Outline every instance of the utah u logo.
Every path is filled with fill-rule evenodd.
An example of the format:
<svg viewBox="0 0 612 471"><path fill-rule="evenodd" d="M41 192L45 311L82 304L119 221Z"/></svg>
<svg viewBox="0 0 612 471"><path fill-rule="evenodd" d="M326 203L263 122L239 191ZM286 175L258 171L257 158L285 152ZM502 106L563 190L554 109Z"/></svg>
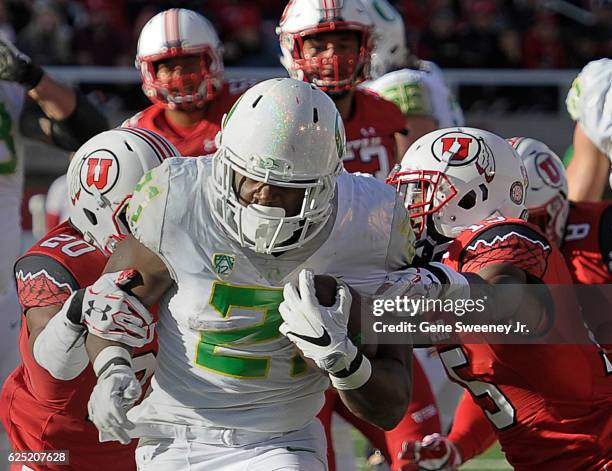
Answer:
<svg viewBox="0 0 612 471"><path fill-rule="evenodd" d="M90 194L94 193L94 188L102 194L106 193L112 189L116 183L119 175L119 164L115 155L107 149L100 149L93 152L84 158L79 170L80 174L80 185L83 190ZM73 192L71 189L71 196L81 189L75 188Z"/></svg>
<svg viewBox="0 0 612 471"><path fill-rule="evenodd" d="M559 167L560 163L555 162L554 157L547 153L543 152L538 154L535 159L536 169L539 175L545 183L554 188L559 188L562 184L562 173Z"/></svg>
<svg viewBox="0 0 612 471"><path fill-rule="evenodd" d="M469 155L470 145L472 142L472 137L443 137L441 140L443 145L442 150L443 154L450 151L453 155L450 160L453 161L466 159Z"/></svg>
<svg viewBox="0 0 612 471"><path fill-rule="evenodd" d="M106 186L108 182L109 170L113 163L113 159L91 157L88 161L88 167L86 183L88 187L95 186L99 190L103 190Z"/></svg>

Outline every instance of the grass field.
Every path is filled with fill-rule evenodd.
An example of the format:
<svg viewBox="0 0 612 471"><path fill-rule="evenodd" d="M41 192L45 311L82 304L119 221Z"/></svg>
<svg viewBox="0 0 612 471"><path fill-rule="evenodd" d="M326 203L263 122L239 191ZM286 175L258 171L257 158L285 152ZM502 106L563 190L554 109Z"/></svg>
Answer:
<svg viewBox="0 0 612 471"><path fill-rule="evenodd" d="M488 471L511 470L513 469L507 462L497 443L495 443L488 451L479 457L472 460L461 467L461 471ZM363 436L357 431L353 429L353 435L354 447L358 456L356 469L360 471L365 471L368 469L362 453L366 446L366 442Z"/></svg>

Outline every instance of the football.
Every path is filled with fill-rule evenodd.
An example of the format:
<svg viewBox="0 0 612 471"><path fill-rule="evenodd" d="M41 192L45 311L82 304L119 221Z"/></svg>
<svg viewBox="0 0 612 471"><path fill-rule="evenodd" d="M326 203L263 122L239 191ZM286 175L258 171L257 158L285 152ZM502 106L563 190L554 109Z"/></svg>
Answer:
<svg viewBox="0 0 612 471"><path fill-rule="evenodd" d="M327 275L315 275L314 280L316 297L320 304L327 307L332 306L335 302L337 283L334 277ZM361 336L361 297L358 292L349 286L352 298L348 328L349 337L354 341ZM362 353L369 358L373 358L376 353L376 345L370 344L358 346Z"/></svg>

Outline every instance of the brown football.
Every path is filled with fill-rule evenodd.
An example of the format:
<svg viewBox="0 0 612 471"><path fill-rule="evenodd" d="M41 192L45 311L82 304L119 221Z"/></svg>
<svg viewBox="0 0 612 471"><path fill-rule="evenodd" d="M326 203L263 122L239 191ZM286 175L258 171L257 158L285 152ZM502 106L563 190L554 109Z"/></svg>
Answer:
<svg viewBox="0 0 612 471"><path fill-rule="evenodd" d="M332 306L335 302L337 284L334 277L326 275L315 275L314 279L315 285L315 294L320 304L327 307ZM352 296L352 300L348 325L348 332L351 339L359 338L361 333L361 296L353 288L349 286ZM374 357L377 349L375 345L362 345L359 347L363 354L370 358Z"/></svg>

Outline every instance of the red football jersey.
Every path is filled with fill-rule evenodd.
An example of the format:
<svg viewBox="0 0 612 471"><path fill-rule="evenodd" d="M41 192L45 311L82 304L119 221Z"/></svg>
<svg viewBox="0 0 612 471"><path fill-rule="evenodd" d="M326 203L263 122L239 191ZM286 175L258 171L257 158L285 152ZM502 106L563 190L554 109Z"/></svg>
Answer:
<svg viewBox="0 0 612 471"><path fill-rule="evenodd" d="M612 376L607 375L601 352L595 345L586 343L587 335L582 323L575 295L571 290L554 291L554 326L544 334L547 344L514 345L506 344L468 344L439 347L439 353L450 378L467 389L495 428L501 445L509 462L519 471L559 471L600 471L611 458L612 442ZM560 253L535 227L520 220L493 218L463 232L449 247L444 263L457 271L476 272L488 265L501 262L511 262L547 284L572 285L571 276ZM560 338L576 338L579 332L586 341L581 344L554 344Z"/></svg>
<svg viewBox="0 0 612 471"><path fill-rule="evenodd" d="M90 364L76 379L65 381L56 379L37 363L28 346L29 332L24 318L20 334L20 350L22 362L10 375L3 386L0 413L14 451L34 450L38 451L69 450L70 466L28 464L33 469L66 471L71 470L106 471L109 467L108 460L112 459L112 470L136 470L134 454L137 441L127 446L115 442L99 443L98 430L88 419L87 403L97 379ZM69 222L65 222L53 229L17 261L15 268L19 299L25 313L29 308L60 305L76 290L94 283L103 271L107 258L96 248L83 240L82 235L71 226ZM152 343L134 351L134 367L145 391L155 366L155 356L157 352L157 339Z"/></svg>
<svg viewBox="0 0 612 471"><path fill-rule="evenodd" d="M381 180L385 180L390 171L401 156L397 156L395 137L395 133L405 130L405 119L399 108L393 103L372 92L358 88L355 93L352 114L344 123L347 143L347 150L344 162L344 166L348 172L360 172L370 174Z"/></svg>
<svg viewBox="0 0 612 471"><path fill-rule="evenodd" d="M563 243L561 249L576 283L587 284L612 284L612 201L603 201L599 202L570 202L570 210Z"/></svg>
<svg viewBox="0 0 612 471"><path fill-rule="evenodd" d="M166 108L160 103L156 103L123 122L122 127L140 127L154 131L167 139L185 156L200 156L214 153L217 149L215 142L216 135L220 131L223 115L229 111L241 94L253 85L252 81L245 80L225 82L220 92L212 101L207 104L208 108L205 118L195 125L187 127L179 126L170 122L167 118L165 112Z"/></svg>

